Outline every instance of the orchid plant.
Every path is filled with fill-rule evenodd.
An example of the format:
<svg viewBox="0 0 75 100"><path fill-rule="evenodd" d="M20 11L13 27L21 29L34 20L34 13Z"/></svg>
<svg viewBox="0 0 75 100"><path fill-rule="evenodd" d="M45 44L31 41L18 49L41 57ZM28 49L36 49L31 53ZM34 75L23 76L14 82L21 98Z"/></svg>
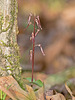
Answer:
<svg viewBox="0 0 75 100"><path fill-rule="evenodd" d="M34 15L36 14L31 14L31 12L28 19L28 24L26 28L25 27L25 31L30 25L33 25L33 31L31 35L30 39L32 43L32 50L30 50L30 60L32 63L32 77L31 82L33 82L33 78L34 68L34 56L35 48L36 46L40 47L41 53L42 51L43 56L45 56L45 54L42 48L41 44L35 44L35 38L37 35L42 29L40 22L39 16ZM31 22L32 18L33 16L33 21L34 23ZM37 25L37 30L35 26ZM36 82L35 81L35 83L36 83Z"/></svg>

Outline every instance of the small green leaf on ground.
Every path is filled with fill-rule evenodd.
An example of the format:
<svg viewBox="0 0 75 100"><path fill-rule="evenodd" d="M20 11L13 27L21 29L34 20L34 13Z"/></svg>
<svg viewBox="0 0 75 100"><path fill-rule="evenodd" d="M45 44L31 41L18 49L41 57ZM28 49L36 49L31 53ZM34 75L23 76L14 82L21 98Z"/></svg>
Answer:
<svg viewBox="0 0 75 100"><path fill-rule="evenodd" d="M35 84L39 86L40 87L41 87L43 86L43 82L40 80L36 80L38 81L34 81L33 84Z"/></svg>

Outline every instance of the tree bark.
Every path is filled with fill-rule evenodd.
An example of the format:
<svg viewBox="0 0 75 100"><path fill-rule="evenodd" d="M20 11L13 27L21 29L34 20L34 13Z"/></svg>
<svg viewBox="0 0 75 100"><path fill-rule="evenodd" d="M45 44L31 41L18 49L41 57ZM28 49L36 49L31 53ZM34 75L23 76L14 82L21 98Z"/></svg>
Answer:
<svg viewBox="0 0 75 100"><path fill-rule="evenodd" d="M20 64L19 61L19 49L17 44L16 33L18 33L17 20L17 11L18 13L17 6L17 0L0 0L0 76L3 76L12 75L16 78L20 78L19 77L21 70Z"/></svg>

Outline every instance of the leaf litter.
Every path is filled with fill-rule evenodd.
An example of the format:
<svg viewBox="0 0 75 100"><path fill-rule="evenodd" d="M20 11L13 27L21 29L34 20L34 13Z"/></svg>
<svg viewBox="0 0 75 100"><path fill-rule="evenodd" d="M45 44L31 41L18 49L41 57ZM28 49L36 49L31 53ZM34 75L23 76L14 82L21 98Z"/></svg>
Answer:
<svg viewBox="0 0 75 100"><path fill-rule="evenodd" d="M59 93L55 92L57 91L53 92L53 90L50 90L48 94L47 92L45 96L44 93L45 95L44 91L44 87L41 87L35 92L31 86L27 85L26 86L26 90L24 91L19 85L15 79L11 76L7 76L3 77L0 77L0 90L1 90L5 93L6 93L7 96L13 100L66 100L65 96L63 94ZM69 93L70 94L72 99L70 100L75 100L75 96L74 98L73 94L67 84L65 84L66 89ZM8 100L10 99L6 99L4 100Z"/></svg>

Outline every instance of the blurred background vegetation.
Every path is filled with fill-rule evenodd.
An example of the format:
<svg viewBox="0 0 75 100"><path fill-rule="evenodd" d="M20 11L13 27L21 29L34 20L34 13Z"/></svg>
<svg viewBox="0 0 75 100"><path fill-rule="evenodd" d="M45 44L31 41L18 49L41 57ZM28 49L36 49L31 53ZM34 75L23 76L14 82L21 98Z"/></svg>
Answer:
<svg viewBox="0 0 75 100"><path fill-rule="evenodd" d="M39 71L44 72L48 74L51 74L59 72L70 67L71 67L75 66L75 0L18 0L18 5L19 9L18 14L18 21L19 31L18 38L18 42L20 49L20 54L21 58L20 63L21 61L21 65L23 68L23 70L31 70L31 65L29 59L29 51L32 47L32 45L30 39L31 34L33 30L33 26L31 24L27 30L24 29L26 28L28 19L29 13L34 13L40 17L41 25L43 29L37 36L36 39L36 44L39 44L39 42L42 46L46 55L44 58L42 54L41 54L40 50L37 46L35 49L35 66L34 70L38 72Z"/></svg>

